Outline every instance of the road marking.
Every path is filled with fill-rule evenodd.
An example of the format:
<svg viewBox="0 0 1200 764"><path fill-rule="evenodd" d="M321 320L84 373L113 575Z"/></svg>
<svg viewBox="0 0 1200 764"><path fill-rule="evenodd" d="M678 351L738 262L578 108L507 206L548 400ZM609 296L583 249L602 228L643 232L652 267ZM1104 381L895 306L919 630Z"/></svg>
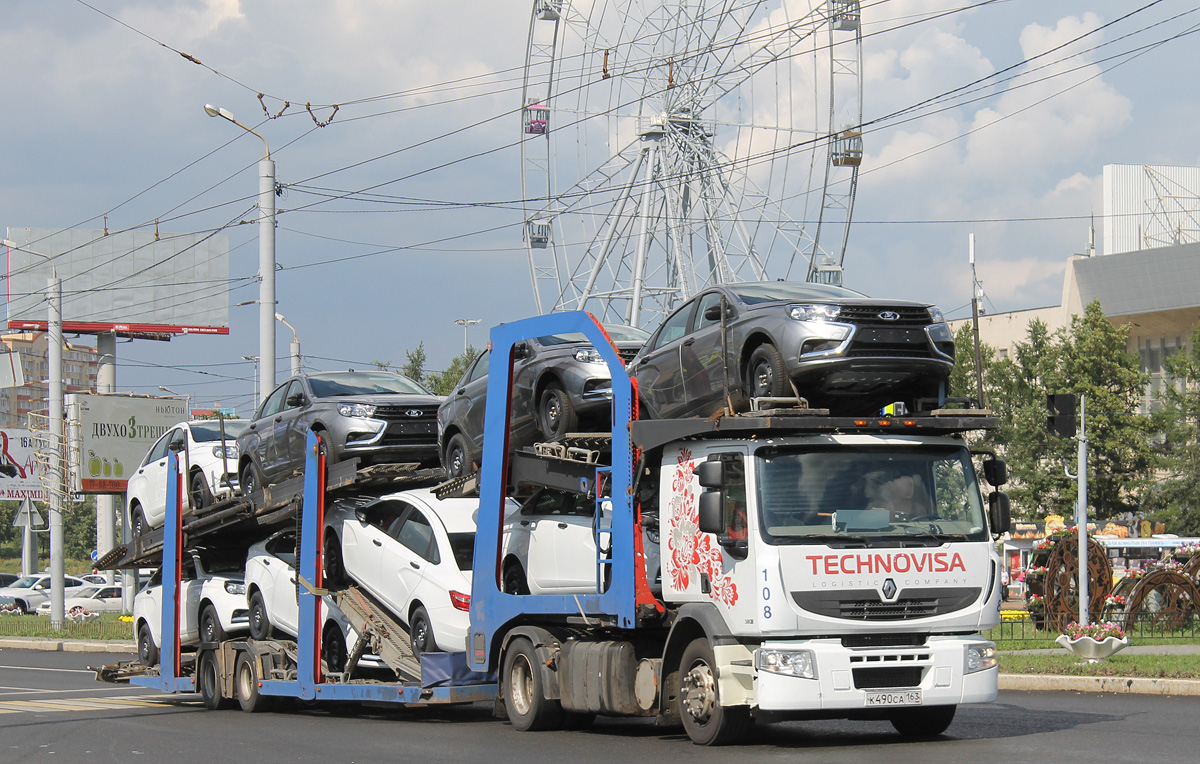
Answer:
<svg viewBox="0 0 1200 764"><path fill-rule="evenodd" d="M97 698L89 699L71 699L67 698L51 701L18 700L0 701L0 714L15 713L28 713L98 711L126 710L136 708L160 708L164 706L180 706L199 705L200 700L192 700L181 702L179 698L171 696L141 698L136 696L126 697Z"/></svg>
<svg viewBox="0 0 1200 764"><path fill-rule="evenodd" d="M57 668L35 667L22 666L0 665L0 669L35 671L55 672L64 673L79 673L95 675L96 671L84 669L65 669Z"/></svg>

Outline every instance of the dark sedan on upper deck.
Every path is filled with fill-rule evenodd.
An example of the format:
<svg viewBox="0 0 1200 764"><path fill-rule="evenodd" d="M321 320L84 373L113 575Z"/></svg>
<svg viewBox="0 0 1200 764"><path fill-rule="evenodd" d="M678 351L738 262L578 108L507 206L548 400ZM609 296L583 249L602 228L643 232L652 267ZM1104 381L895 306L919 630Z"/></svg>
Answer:
<svg viewBox="0 0 1200 764"><path fill-rule="evenodd" d="M954 364L954 339L939 308L925 303L871 298L852 290L820 283L748 282L711 287L669 315L627 369L638 384L643 412L652 419L710 415L725 407L727 395L735 410L744 410L753 397L803 397L815 408L827 408L835 415L867 415L900 400L911 410L945 401L947 381ZM725 308L725 353L722 349L722 304Z"/></svg>

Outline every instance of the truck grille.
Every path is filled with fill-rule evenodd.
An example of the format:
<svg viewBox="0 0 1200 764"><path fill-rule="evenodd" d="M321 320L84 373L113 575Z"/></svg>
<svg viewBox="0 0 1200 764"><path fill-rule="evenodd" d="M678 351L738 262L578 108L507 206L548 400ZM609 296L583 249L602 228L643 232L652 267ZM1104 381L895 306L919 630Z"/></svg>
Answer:
<svg viewBox="0 0 1200 764"><path fill-rule="evenodd" d="M982 589L975 588L942 588L906 589L904 593L908 595L893 602L884 602L874 590L848 590L840 593L822 592L792 592L792 598L799 607L815 614L855 621L894 621L928 617L946 614L966 608L979 599Z"/></svg>
<svg viewBox="0 0 1200 764"><path fill-rule="evenodd" d="M907 688L916 687L920 685L923 668L919 666L905 666L903 667L866 668L858 668L852 669L853 680L856 689Z"/></svg>

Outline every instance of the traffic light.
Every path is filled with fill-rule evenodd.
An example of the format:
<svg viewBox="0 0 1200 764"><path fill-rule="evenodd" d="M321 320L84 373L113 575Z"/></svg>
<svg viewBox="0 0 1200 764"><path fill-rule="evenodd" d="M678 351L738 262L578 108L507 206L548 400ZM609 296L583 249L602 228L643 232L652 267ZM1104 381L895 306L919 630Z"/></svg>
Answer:
<svg viewBox="0 0 1200 764"><path fill-rule="evenodd" d="M1077 432L1076 414L1077 404L1077 394L1047 394L1047 428L1050 434L1060 437L1074 437Z"/></svg>

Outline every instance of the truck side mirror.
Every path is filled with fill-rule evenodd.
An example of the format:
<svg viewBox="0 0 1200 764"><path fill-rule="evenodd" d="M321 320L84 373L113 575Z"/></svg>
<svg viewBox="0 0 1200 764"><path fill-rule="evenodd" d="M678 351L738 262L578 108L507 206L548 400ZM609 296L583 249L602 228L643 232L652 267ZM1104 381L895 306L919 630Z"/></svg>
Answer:
<svg viewBox="0 0 1200 764"><path fill-rule="evenodd" d="M725 530L723 513L724 501L724 492L720 490L709 490L700 494L698 504L698 520L699 530L704 533L723 534ZM706 464L720 464L716 462L706 462Z"/></svg>
<svg viewBox="0 0 1200 764"><path fill-rule="evenodd" d="M714 489L718 490L723 489L725 484L724 463L716 460L702 462L697 465L695 472L700 486L706 489Z"/></svg>
<svg viewBox="0 0 1200 764"><path fill-rule="evenodd" d="M992 533L998 535L1009 531L1011 524L1010 501L1009 497L1005 492L994 491L988 496L989 510L989 517Z"/></svg>
<svg viewBox="0 0 1200 764"><path fill-rule="evenodd" d="M984 472L985 478L990 485L997 487L1004 485L1008 482L1008 478L1007 465L1005 460L997 458L988 458L983 463Z"/></svg>

